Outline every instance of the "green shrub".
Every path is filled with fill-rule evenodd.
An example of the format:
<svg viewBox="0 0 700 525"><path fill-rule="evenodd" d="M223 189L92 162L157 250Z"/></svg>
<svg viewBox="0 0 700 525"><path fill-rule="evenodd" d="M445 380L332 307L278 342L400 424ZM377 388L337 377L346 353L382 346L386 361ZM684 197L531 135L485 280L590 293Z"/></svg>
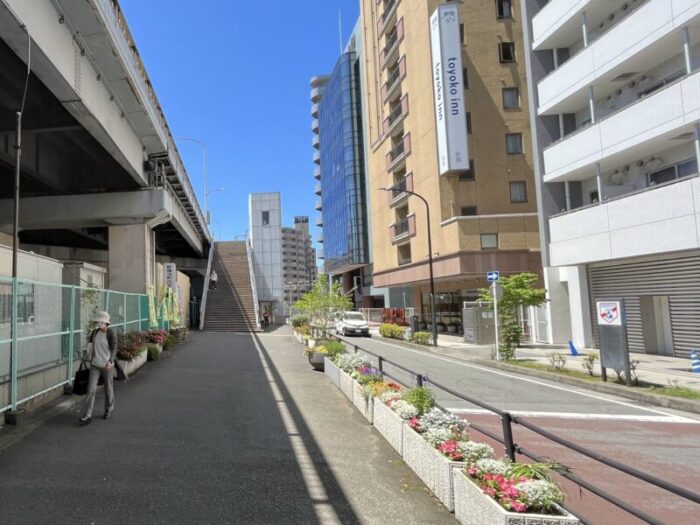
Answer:
<svg viewBox="0 0 700 525"><path fill-rule="evenodd" d="M417 332L413 334L411 340L412 342L423 345L430 345L432 340L432 334L428 332Z"/></svg>
<svg viewBox="0 0 700 525"><path fill-rule="evenodd" d="M345 345L341 342L337 341L329 341L324 344L326 349L327 353L330 357L334 357L341 353L345 353L346 349Z"/></svg>
<svg viewBox="0 0 700 525"><path fill-rule="evenodd" d="M154 361L160 359L162 350L158 344L150 343L146 345L148 356L148 361Z"/></svg>
<svg viewBox="0 0 700 525"><path fill-rule="evenodd" d="M380 325L379 331L381 336L388 338L397 339L401 340L405 338L405 327L400 326L395 324L388 323L384 323Z"/></svg>
<svg viewBox="0 0 700 525"><path fill-rule="evenodd" d="M167 335L165 339L163 345L163 350L167 350L171 348L177 344L177 340L175 336L171 335Z"/></svg>
<svg viewBox="0 0 700 525"><path fill-rule="evenodd" d="M312 332L310 325L306 324L302 324L295 328L296 332L300 334L301 335L305 335L310 336Z"/></svg>
<svg viewBox="0 0 700 525"><path fill-rule="evenodd" d="M420 415L428 412L434 407L435 399L433 392L426 387L415 387L408 389L403 398L406 402L412 405L418 409Z"/></svg>
<svg viewBox="0 0 700 525"><path fill-rule="evenodd" d="M304 325L310 325L310 319L308 316L298 315L291 318L291 324L294 328L298 328Z"/></svg>

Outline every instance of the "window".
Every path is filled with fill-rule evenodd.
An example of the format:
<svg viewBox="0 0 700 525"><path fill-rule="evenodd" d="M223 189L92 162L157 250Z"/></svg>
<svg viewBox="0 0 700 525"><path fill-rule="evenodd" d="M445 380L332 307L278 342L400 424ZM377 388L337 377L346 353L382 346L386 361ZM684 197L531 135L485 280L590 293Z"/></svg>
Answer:
<svg viewBox="0 0 700 525"><path fill-rule="evenodd" d="M508 63L515 62L515 43L511 42L503 42L499 44L499 57L501 63Z"/></svg>
<svg viewBox="0 0 700 525"><path fill-rule="evenodd" d="M512 18L512 0L496 0L497 14L497 19L507 19Z"/></svg>
<svg viewBox="0 0 700 525"><path fill-rule="evenodd" d="M498 234L492 233L490 234L481 234L481 249L498 249Z"/></svg>
<svg viewBox="0 0 700 525"><path fill-rule="evenodd" d="M510 183L510 199L511 203L526 203L527 201L526 181L514 181Z"/></svg>
<svg viewBox="0 0 700 525"><path fill-rule="evenodd" d="M519 87L512 87L508 88L502 88L502 100L504 109L515 109L520 108L520 102Z"/></svg>
<svg viewBox="0 0 700 525"><path fill-rule="evenodd" d="M698 171L697 159L692 158L680 162L674 165L666 167L648 174L648 185L651 186L661 184L680 178L696 174Z"/></svg>
<svg viewBox="0 0 700 525"><path fill-rule="evenodd" d="M522 133L507 133L506 136L506 145L507 153L512 155L519 154L523 154L522 143Z"/></svg>
<svg viewBox="0 0 700 525"><path fill-rule="evenodd" d="M262 211L262 225L264 226L269 225L270 221L269 211Z"/></svg>
<svg viewBox="0 0 700 525"><path fill-rule="evenodd" d="M463 69L463 78L464 90L469 89L468 70L465 66Z"/></svg>
<svg viewBox="0 0 700 525"><path fill-rule="evenodd" d="M461 206L460 216L476 216L477 214L477 207L475 206L463 206L462 208Z"/></svg>
<svg viewBox="0 0 700 525"><path fill-rule="evenodd" d="M461 181L474 181L475 179L475 169L474 160L470 158L470 168L469 170L460 172L458 180Z"/></svg>

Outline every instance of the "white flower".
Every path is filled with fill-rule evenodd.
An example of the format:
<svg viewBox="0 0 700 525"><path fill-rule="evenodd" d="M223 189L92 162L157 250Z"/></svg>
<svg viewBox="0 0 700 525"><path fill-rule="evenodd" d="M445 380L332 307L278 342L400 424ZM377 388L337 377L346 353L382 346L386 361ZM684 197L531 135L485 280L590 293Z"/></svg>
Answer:
<svg viewBox="0 0 700 525"><path fill-rule="evenodd" d="M391 391L387 391L381 394L380 394L378 398L382 403L386 403L390 401L395 401L400 399L400 394L397 392Z"/></svg>
<svg viewBox="0 0 700 525"><path fill-rule="evenodd" d="M538 509L550 509L555 503L560 505L563 501L563 495L557 486L545 480L529 480L517 484L515 488L526 494L529 506Z"/></svg>
<svg viewBox="0 0 700 525"><path fill-rule="evenodd" d="M452 439L453 435L452 430L448 428L436 427L432 427L424 431L423 434L424 439L434 447L436 447L442 443L447 440Z"/></svg>
<svg viewBox="0 0 700 525"><path fill-rule="evenodd" d="M470 466L480 460L484 459L491 458L493 454L493 448L486 444L469 441L465 442L463 441L459 443L459 449L463 456L465 462Z"/></svg>
<svg viewBox="0 0 700 525"><path fill-rule="evenodd" d="M402 420L407 420L418 415L418 409L412 405L400 399L392 403L391 407L397 414Z"/></svg>
<svg viewBox="0 0 700 525"><path fill-rule="evenodd" d="M419 419L421 428L425 430L433 428L453 429L453 433L457 433L466 427L466 422L453 414L445 412L437 408L433 408Z"/></svg>
<svg viewBox="0 0 700 525"><path fill-rule="evenodd" d="M363 357L358 354L343 353L336 356L335 360L335 364L341 369L347 373L351 374L356 367L363 366L370 366L369 362Z"/></svg>
<svg viewBox="0 0 700 525"><path fill-rule="evenodd" d="M483 458L476 461L475 465L477 469L484 473L493 474L505 475L509 467L507 463L503 461L495 459L489 458Z"/></svg>

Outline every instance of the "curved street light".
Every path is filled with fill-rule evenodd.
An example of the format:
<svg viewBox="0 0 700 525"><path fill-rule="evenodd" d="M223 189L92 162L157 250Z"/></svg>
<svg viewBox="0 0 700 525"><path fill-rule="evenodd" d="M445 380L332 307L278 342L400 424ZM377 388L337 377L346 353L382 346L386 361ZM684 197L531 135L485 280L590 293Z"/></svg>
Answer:
<svg viewBox="0 0 700 525"><path fill-rule="evenodd" d="M422 196L412 191L402 188L391 187L387 188L377 188L380 190L390 192L401 192L416 196L425 204L426 208L428 243L428 248L430 288L431 318L433 345L437 347L437 329L436 322L435 299L435 294L433 268L432 247L430 223L430 208L426 199Z"/></svg>

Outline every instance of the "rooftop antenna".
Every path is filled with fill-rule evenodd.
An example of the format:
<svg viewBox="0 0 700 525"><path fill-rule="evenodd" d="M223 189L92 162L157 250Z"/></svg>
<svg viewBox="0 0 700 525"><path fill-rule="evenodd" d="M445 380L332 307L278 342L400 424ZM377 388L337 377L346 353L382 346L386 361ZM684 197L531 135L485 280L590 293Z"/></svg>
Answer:
<svg viewBox="0 0 700 525"><path fill-rule="evenodd" d="M339 8L338 13L339 34L339 46L340 54L343 54L342 35L342 18L341 11Z"/></svg>

